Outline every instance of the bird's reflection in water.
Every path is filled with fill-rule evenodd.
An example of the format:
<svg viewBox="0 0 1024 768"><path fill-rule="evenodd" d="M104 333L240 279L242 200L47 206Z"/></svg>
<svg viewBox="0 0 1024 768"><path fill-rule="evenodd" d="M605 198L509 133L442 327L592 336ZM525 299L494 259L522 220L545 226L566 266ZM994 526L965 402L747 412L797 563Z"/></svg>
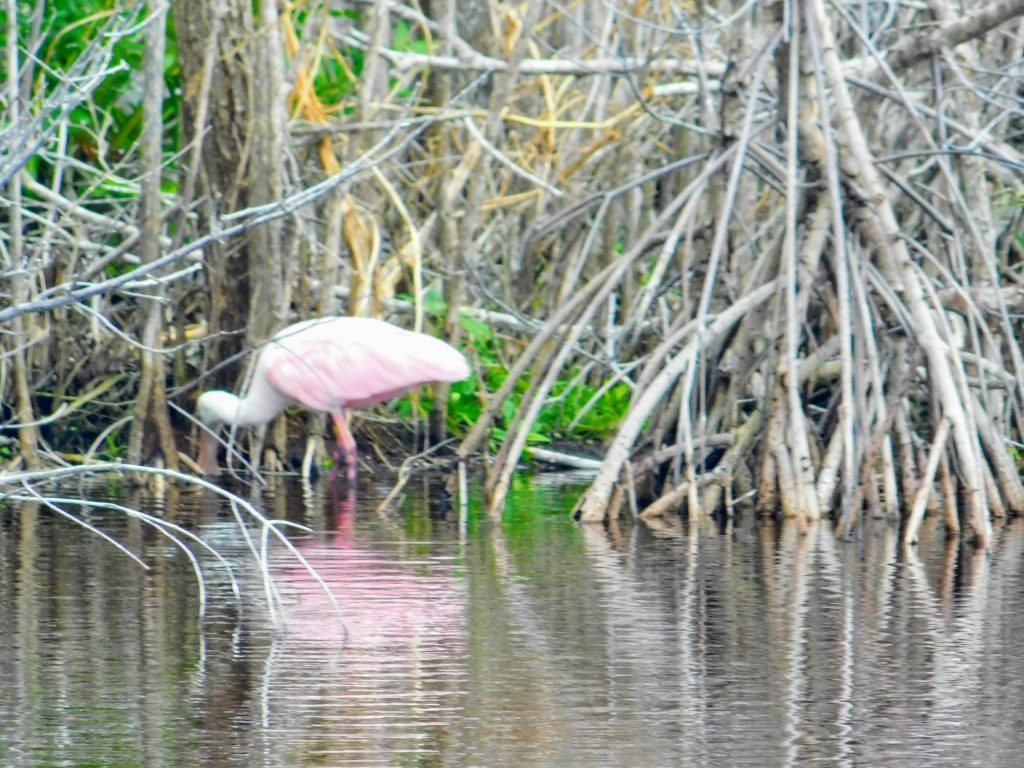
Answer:
<svg viewBox="0 0 1024 768"><path fill-rule="evenodd" d="M267 662L264 695L265 718L272 736L277 724L317 730L320 747L332 754L371 756L438 752L431 744L442 742L462 707L467 675L466 612L467 590L452 542L415 542L403 536L400 527L375 517L359 520L355 495L343 492L332 499L326 525L330 532L295 539L297 549L325 583L319 583L291 554L282 551L273 563L273 579L285 613L284 627ZM324 584L336 598L341 617L325 591ZM324 730L324 718L332 723Z"/></svg>
<svg viewBox="0 0 1024 768"><path fill-rule="evenodd" d="M332 488L332 513L326 522L329 532L295 540L297 549L325 583L321 584L291 556L278 557L273 578L285 609L285 629L289 638L328 643L345 640L337 611L324 590L324 584L334 595L348 629L347 650L394 659L395 654L409 653L418 659L451 655L447 647L464 641L466 622L466 583L455 574L455 559L452 552L431 552L432 546L405 539L399 526L381 517L358 524L355 490Z"/></svg>

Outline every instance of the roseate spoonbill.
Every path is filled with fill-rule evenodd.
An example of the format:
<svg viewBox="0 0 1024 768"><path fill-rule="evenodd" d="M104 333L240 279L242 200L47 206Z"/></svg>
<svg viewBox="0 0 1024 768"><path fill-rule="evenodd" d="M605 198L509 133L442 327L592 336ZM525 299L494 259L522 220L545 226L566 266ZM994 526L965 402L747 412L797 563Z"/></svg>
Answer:
<svg viewBox="0 0 1024 768"><path fill-rule="evenodd" d="M250 426L268 422L286 407L295 404L330 414L335 424L339 451L346 461L350 481L356 475L356 444L347 424L345 409L381 402L429 383L460 381L471 374L465 357L447 343L425 334L409 331L377 319L348 317L310 319L291 325L273 336L260 350L246 395L240 397L226 391L207 391L197 401L197 414L202 423L214 431L221 425ZM206 431L201 429L198 463L206 474L217 475L217 443Z"/></svg>

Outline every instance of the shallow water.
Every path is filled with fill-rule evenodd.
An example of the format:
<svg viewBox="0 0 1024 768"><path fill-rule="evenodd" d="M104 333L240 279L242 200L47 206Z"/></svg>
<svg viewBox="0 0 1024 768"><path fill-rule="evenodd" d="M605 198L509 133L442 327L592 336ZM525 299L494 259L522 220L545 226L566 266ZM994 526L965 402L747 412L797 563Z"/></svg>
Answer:
<svg viewBox="0 0 1024 768"><path fill-rule="evenodd" d="M793 526L743 518L730 525L578 527L567 516L577 491L570 484L521 481L501 527L485 522L473 501L463 522L435 488L419 487L397 512L375 513L383 489L364 488L355 507L323 490L283 487L260 502L267 515L311 525L318 533L291 533L298 550L332 588L341 617L317 582L283 546L272 545L271 567L286 631L270 622L262 579L241 531L222 499L186 490L156 499L108 488L88 494L161 515L204 537L230 564L242 597L236 600L225 566L201 555L207 606L202 621L196 576L183 552L143 523L115 513L67 508L85 516L145 560L148 572L105 541L35 505L0 506L0 765L291 766L955 766L1019 767L1024 753L1024 664L1018 645L1024 634L1024 528L1019 520L997 526L994 549L987 555L946 542L941 531L926 525L919 550L903 551L893 526L870 520L853 542L838 542L824 524L801 538Z"/></svg>

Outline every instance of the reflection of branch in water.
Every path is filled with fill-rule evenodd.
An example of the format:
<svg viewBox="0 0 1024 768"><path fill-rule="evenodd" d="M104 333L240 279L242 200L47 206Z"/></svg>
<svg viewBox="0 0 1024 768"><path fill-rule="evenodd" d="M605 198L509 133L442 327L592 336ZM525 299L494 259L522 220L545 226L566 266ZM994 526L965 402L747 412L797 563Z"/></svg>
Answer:
<svg viewBox="0 0 1024 768"><path fill-rule="evenodd" d="M931 667L925 677L935 694L930 698L935 712L930 715L943 721L958 722L965 708L986 697L984 677L980 672L985 659L986 621L989 593L989 553L982 549L958 548L952 551L948 563L959 554L965 577L955 607L956 614L944 620L941 603L929 584L927 575L915 547L907 545L904 549L909 586L923 610L923 623L928 645L932 650L930 661Z"/></svg>
<svg viewBox="0 0 1024 768"><path fill-rule="evenodd" d="M621 665L620 659L630 659L634 668L631 682L625 684L621 695L624 699L636 694L630 687L642 682L658 691L665 683L665 669L676 669L676 734L682 754L700 755L705 748L714 724L709 715L708 703L711 699L708 664L709 630L705 620L707 595L700 575L701 557L700 544L706 533L696 522L682 528L678 518L655 518L651 526L630 526L628 538L620 545L596 526L581 526L585 550L591 562L595 584L603 597L609 665ZM657 537L677 539L686 551L678 579L669 594L663 594L643 579L638 564L642 559L646 539L639 534L650 529ZM609 696L615 701L619 696L615 681L626 676L620 672L609 679ZM672 636L674 643L666 643L666 635Z"/></svg>
<svg viewBox="0 0 1024 768"><path fill-rule="evenodd" d="M223 566L230 582L232 592L237 601L241 601L241 593L234 571L229 563L217 549L192 532L174 523L113 502L57 497L45 497L30 486L26 486L27 496L12 495L5 498L17 501L30 501L40 503L59 515L79 525L108 542L148 571L149 567L144 561L111 536L62 507L64 504L119 512L151 526L173 543L188 558L199 587L200 618L205 616L206 602L206 584L201 565L187 543L189 541L203 548Z"/></svg>
<svg viewBox="0 0 1024 768"><path fill-rule="evenodd" d="M213 555L222 565L227 566L227 561L212 544L168 521L122 505L46 495L39 487L55 484L63 480L89 478L106 474L123 475L129 473L184 483L211 492L227 502L245 542L260 572L271 620L276 624L279 620L277 608L279 604L269 567L269 542L276 538L326 592L327 599L340 611L325 583L283 532L282 528L291 527L308 530L303 526L284 520L269 519L251 503L231 492L204 479L163 468L111 463L66 467L11 473L0 475L0 499L25 500L43 504L56 513L84 527L94 535L102 537L145 568L145 563L122 544L92 525L67 511L64 506L69 504L106 509L124 513L153 528L188 554L199 583L201 614L205 608L205 584L200 563L188 547L189 541L201 546ZM248 527L254 523L259 527L259 546ZM240 589L229 568L233 592L239 597ZM4 491L9 486L18 490Z"/></svg>
<svg viewBox="0 0 1024 768"><path fill-rule="evenodd" d="M785 609L779 614L788 617L788 633L784 657L786 664L783 675L786 686L785 719L785 733L786 765L797 765L800 761L800 748L807 730L804 714L805 692L811 688L806 661L810 656L808 649L807 625L809 581L816 559L817 540L822 536L823 525L817 521L802 521L798 518L787 522L787 552L792 558L790 565L791 587Z"/></svg>
<svg viewBox="0 0 1024 768"><path fill-rule="evenodd" d="M836 697L837 711L836 717L837 763L845 768L853 765L857 742L854 735L855 721L854 698L855 694L854 669L856 656L855 647L856 626L855 621L855 602L852 589L837 550L837 538L826 531L818 539L818 552L821 559L820 572L826 582L830 583L841 600L840 621L837 633L837 665L839 669L839 691Z"/></svg>
<svg viewBox="0 0 1024 768"><path fill-rule="evenodd" d="M505 526L492 525L486 542L490 544L495 585L501 594L493 603L500 618L509 625L498 630L500 636L509 638L520 637L528 639L524 646L512 648L507 661L515 665L516 673L511 685L500 687L501 697L516 700L529 696L529 711L545 713L530 723L536 728L531 739L533 745L563 742L573 727L571 716L560 703L568 671L565 666L567 637L556 637L542 621L544 605L538 605L526 586L530 578L517 567L507 545ZM485 701L480 705L484 709L495 709ZM492 627L497 623L492 619L488 624Z"/></svg>

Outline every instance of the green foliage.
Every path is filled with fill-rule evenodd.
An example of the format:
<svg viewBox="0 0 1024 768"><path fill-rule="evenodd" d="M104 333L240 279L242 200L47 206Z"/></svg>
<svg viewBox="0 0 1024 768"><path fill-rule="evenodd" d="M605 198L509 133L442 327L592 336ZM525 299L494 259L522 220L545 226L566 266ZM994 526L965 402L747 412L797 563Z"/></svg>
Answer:
<svg viewBox="0 0 1024 768"><path fill-rule="evenodd" d="M365 54L360 48L348 46L341 49L330 47L323 51L317 71L313 78L313 86L317 99L326 107L348 113L352 108L345 106L345 100L356 92L357 82L363 71ZM414 37L412 28L408 22L400 21L394 27L392 35L392 46L395 50L405 52L427 53L429 49L427 42ZM333 10L329 13L335 17L343 17L358 22L365 21L360 13L353 10ZM302 30L305 14L300 12L296 16L296 30ZM397 95L404 97L412 96L412 89L407 86L398 90ZM391 85L395 87L396 81L392 80Z"/></svg>
<svg viewBox="0 0 1024 768"><path fill-rule="evenodd" d="M603 382L596 384L585 381L575 369L568 372L569 376L556 382L528 437L530 444L550 443L555 440L581 440L607 437L616 427L628 408L631 394L629 387L623 383L613 385L596 397ZM459 319L464 335L463 350L474 369L471 378L451 384L448 405L448 427L455 435L464 435L476 422L483 411L483 403L501 388L508 375L506 361L515 358L518 350L505 350L505 341L487 323L463 313ZM491 435L494 446L504 441L529 385L528 377L517 383L511 397L502 402ZM428 391L400 399L396 406L400 415L407 418L432 411L433 403ZM448 309L442 295L434 290L423 295L423 307L429 317L442 318Z"/></svg>
<svg viewBox="0 0 1024 768"><path fill-rule="evenodd" d="M350 75L350 70L338 59L325 57L314 79L314 88L318 98L327 105L336 105L342 102L345 97L355 92L355 84ZM356 68L356 61L351 62L353 69L361 69L362 64L361 57ZM350 51L350 56L354 57L355 51Z"/></svg>
<svg viewBox="0 0 1024 768"><path fill-rule="evenodd" d="M428 41L413 36L413 29L407 21L399 21L395 26L392 33L391 46L395 51L422 54L429 54L430 48ZM415 90L410 83L398 88L400 84L397 78L391 78L389 85L399 98L412 98L415 94Z"/></svg>
<svg viewBox="0 0 1024 768"><path fill-rule="evenodd" d="M125 444L118 441L114 434L112 434L107 436L105 443L105 458L109 460L116 460L122 456L126 448Z"/></svg>
<svg viewBox="0 0 1024 768"><path fill-rule="evenodd" d="M544 432L567 438L604 437L614 430L629 408L631 389L624 383L615 384L597 398L599 388L583 382L576 383L560 380L553 388L549 404L542 408L536 426Z"/></svg>
<svg viewBox="0 0 1024 768"><path fill-rule="evenodd" d="M142 74L145 39L143 34L138 32L115 39L113 45L110 72L92 93L90 98L68 114L68 139L70 152L84 161L86 167L95 167L105 174L101 180L80 190L85 198L135 198L138 193L137 184L117 177L108 171L131 154L141 134L143 89ZM113 0L70 0L66 2L45 4L39 42L34 46L41 63L33 67L32 96L39 103L71 72L86 49L105 34L108 23L114 15L126 13L126 6ZM178 59L173 37L169 35L164 70L168 93L180 93ZM18 9L19 45L23 50L34 45L30 39L34 6L22 3ZM27 170L44 183L48 174L48 163L37 156L28 163ZM171 122L176 116L177 96L166 100L165 119ZM21 62L25 67L25 56L20 56Z"/></svg>
<svg viewBox="0 0 1024 768"><path fill-rule="evenodd" d="M599 387L585 381L572 369L569 376L558 381L541 409L528 437L528 443L547 443L557 439L574 440L605 437L615 428L628 408L630 393L628 386L620 384L611 387L595 400ZM483 386L487 393L493 394L502 386L508 374L504 361L515 357L514 351L505 352L503 340L485 322L463 315L460 320L472 360L477 361L476 377L453 385L449 409L449 419L454 428L467 428L475 423L482 409L479 387ZM501 403L500 414L492 431L492 441L499 443L505 439L530 383L525 377L516 384L511 397Z"/></svg>
<svg viewBox="0 0 1024 768"><path fill-rule="evenodd" d="M436 290L429 290L423 293L423 306L426 313L436 319L441 319L447 314L447 305L442 293Z"/></svg>
<svg viewBox="0 0 1024 768"><path fill-rule="evenodd" d="M411 27L409 23L405 21L399 21L394 28L392 38L392 45L393 49L398 51L425 54L429 52L429 46L426 40L413 38L411 34Z"/></svg>
<svg viewBox="0 0 1024 768"><path fill-rule="evenodd" d="M363 70L364 56L362 51L352 46L338 47L327 45L319 49L316 71L312 73L312 87L316 98L325 109L338 109L344 113L350 112L350 108L344 106L346 98L354 94L356 90L356 83ZM291 9L292 26L300 40L304 31L308 29L320 30L320 24L309 25L309 10L300 5ZM357 10L332 8L327 12L332 19L348 19L358 22L362 22L362 15ZM318 41L306 39L305 43L311 45L321 45Z"/></svg>

